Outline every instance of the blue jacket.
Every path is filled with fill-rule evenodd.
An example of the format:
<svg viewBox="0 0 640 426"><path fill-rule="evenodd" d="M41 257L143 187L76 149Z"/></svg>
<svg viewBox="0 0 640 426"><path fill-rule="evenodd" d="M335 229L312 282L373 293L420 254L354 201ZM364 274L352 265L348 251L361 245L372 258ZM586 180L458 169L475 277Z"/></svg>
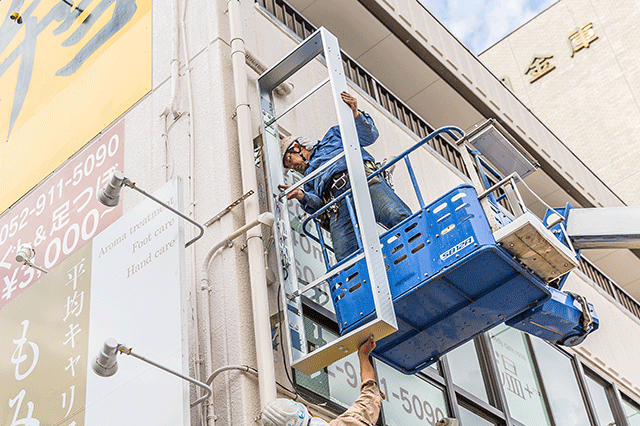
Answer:
<svg viewBox="0 0 640 426"><path fill-rule="evenodd" d="M303 189L305 194L300 204L303 209L309 213L313 213L325 204L321 197L322 192L326 185L330 183L330 178L336 173L347 170L346 161L344 157L326 169L318 176L310 182L305 183ZM306 176L337 155L343 152L343 146L340 131L338 126L333 126L325 135L322 140L315 145L312 151L305 174ZM379 134L378 130L369 114L360 110L360 115L354 119L359 141L361 147L369 146L375 142ZM363 161L370 161L375 162L374 158L367 152L363 148L361 150Z"/></svg>

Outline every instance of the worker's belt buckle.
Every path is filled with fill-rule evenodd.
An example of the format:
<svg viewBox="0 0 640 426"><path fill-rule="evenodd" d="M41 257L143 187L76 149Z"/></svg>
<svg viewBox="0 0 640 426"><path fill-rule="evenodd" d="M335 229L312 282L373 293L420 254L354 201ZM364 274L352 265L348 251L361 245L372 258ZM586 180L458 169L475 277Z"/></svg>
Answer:
<svg viewBox="0 0 640 426"><path fill-rule="evenodd" d="M348 181L348 176L345 172L345 174L343 174L338 178L333 181L331 188L331 192L334 192L340 190L345 187L349 180Z"/></svg>

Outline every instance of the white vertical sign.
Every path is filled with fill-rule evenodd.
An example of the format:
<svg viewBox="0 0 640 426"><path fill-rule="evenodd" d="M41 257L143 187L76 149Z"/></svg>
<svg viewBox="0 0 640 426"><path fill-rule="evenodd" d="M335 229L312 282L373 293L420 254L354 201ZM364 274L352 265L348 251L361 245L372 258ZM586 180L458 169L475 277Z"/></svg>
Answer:
<svg viewBox="0 0 640 426"><path fill-rule="evenodd" d="M181 273L184 248L183 219L149 199L145 200L93 239L93 259L90 319L89 357L93 358L102 347L105 340L110 337L132 348L137 353L164 366L183 373L185 351L182 340ZM130 356L118 355L119 368L115 376L104 378L98 376L88 367L86 425L100 425L108 423L159 425L188 425L188 384L179 378ZM176 209L181 205L181 181L176 177L153 194Z"/></svg>

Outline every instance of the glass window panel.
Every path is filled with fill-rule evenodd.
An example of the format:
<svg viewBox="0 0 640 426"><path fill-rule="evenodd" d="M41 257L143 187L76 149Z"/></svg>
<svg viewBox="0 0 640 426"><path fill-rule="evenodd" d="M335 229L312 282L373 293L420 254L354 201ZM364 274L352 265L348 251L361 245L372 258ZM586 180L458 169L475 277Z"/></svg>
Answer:
<svg viewBox="0 0 640 426"><path fill-rule="evenodd" d="M625 413L629 426L640 426L640 410L637 406L633 405L627 401L623 399L623 405Z"/></svg>
<svg viewBox="0 0 640 426"><path fill-rule="evenodd" d="M600 425L604 426L615 423L614 417L608 400L605 387L600 384L591 378L587 376L586 381L597 418Z"/></svg>
<svg viewBox="0 0 640 426"><path fill-rule="evenodd" d="M341 404L342 406L349 407L355 401L359 394L361 385L359 360L356 353L354 353L332 364L326 368L328 377L328 382L331 401Z"/></svg>
<svg viewBox="0 0 640 426"><path fill-rule="evenodd" d="M415 375L405 375L376 359L375 364L381 390L385 395L382 406L385 424L389 426L402 426L422 424L434 425L439 420L446 417L447 410L444 391Z"/></svg>
<svg viewBox="0 0 640 426"><path fill-rule="evenodd" d="M470 341L447 354L446 357L448 361L452 376L453 383L471 393L475 396L488 403L488 397L485 386L485 382L483 377L474 342Z"/></svg>
<svg viewBox="0 0 640 426"><path fill-rule="evenodd" d="M541 388L536 375L531 355L524 339L523 333L509 327L502 325L493 329L489 334L492 342L493 352L511 415L514 419L527 426L550 426L549 415L546 409Z"/></svg>
<svg viewBox="0 0 640 426"><path fill-rule="evenodd" d="M460 418L460 423L464 426L494 426L497 424L487 420L481 417L469 410L462 406L459 406Z"/></svg>
<svg viewBox="0 0 640 426"><path fill-rule="evenodd" d="M539 338L531 338L532 343L538 362L538 367L540 371L547 395L552 414L557 423L566 426L582 426L590 424L586 408L571 361L569 358Z"/></svg>
<svg viewBox="0 0 640 426"><path fill-rule="evenodd" d="M295 379L297 384L345 407L349 407L355 400L359 394L360 388L360 367L356 352L311 375L305 374L295 370ZM337 334L305 317L305 330L309 352L337 338Z"/></svg>
<svg viewBox="0 0 640 426"><path fill-rule="evenodd" d="M289 218L291 226L291 235L296 263L296 272L299 282L299 288L315 280L326 273L326 269L320 245L310 238L306 236L302 229L302 224L307 216L298 202L288 203ZM329 285L327 283L323 283L304 293L304 296L335 314L334 306L331 300ZM284 175L285 184L290 185L301 179L302 175L294 171L290 171ZM307 225L307 229L315 236L317 236L316 225L312 222ZM330 243L330 234L323 230L323 235L324 241ZM328 251L330 263L335 263L335 259L332 252Z"/></svg>

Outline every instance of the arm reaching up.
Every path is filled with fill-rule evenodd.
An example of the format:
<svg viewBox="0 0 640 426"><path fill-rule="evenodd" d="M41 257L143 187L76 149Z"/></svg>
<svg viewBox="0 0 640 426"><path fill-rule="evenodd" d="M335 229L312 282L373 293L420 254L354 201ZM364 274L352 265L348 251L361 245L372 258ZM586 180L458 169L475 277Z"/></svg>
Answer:
<svg viewBox="0 0 640 426"><path fill-rule="evenodd" d="M364 383L369 380L376 380L375 376L375 372L369 357L372 351L375 349L376 345L375 341L373 340L373 336L370 336L368 340L361 345L358 350L358 356L360 365L361 375L361 382Z"/></svg>

